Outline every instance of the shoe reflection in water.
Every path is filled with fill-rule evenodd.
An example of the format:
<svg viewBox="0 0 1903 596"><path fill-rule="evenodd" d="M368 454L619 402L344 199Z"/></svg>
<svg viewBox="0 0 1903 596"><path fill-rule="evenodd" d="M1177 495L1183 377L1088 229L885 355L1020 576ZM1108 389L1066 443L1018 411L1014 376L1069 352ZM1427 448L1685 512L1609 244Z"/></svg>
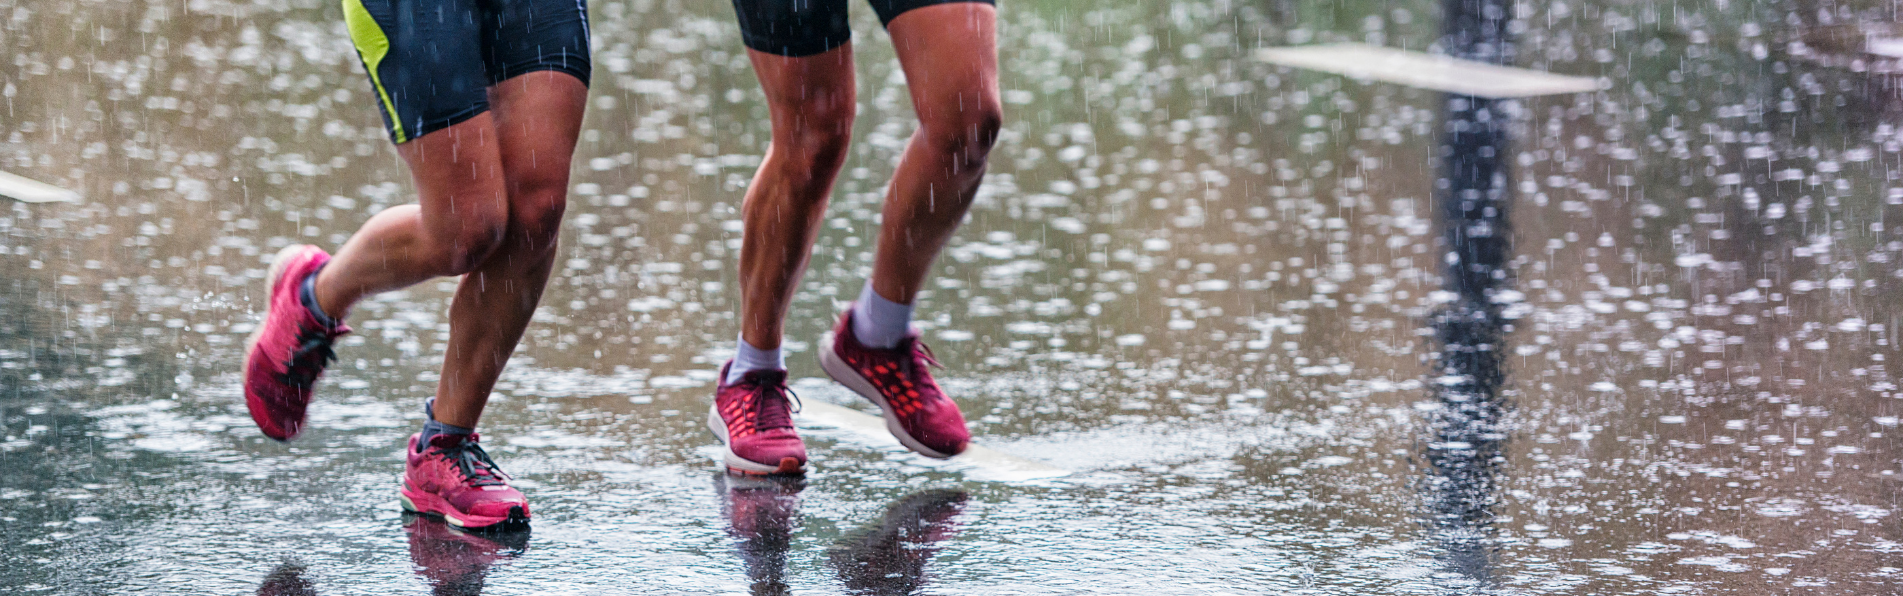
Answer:
<svg viewBox="0 0 1903 596"><path fill-rule="evenodd" d="M431 585L433 594L440 596L474 596L481 593L485 578L494 562L516 557L526 550L530 534L526 527L514 530L469 533L456 529L439 519L413 514L404 514L404 526L408 535L410 555L415 572Z"/></svg>
<svg viewBox="0 0 1903 596"><path fill-rule="evenodd" d="M925 585L924 568L938 549L936 545L952 537L957 527L955 517L962 512L968 499L967 493L955 490L929 490L907 496L890 506L881 520L848 534L829 553L829 561L850 593L871 596L901 596L913 594Z"/></svg>
<svg viewBox="0 0 1903 596"><path fill-rule="evenodd" d="M785 567L793 533L798 524L799 492L805 487L802 477L732 475L722 472L715 476L715 489L722 494L729 534L736 540L736 549L751 582L752 594L759 596L777 596L791 594L785 580Z"/></svg>
<svg viewBox="0 0 1903 596"><path fill-rule="evenodd" d="M295 561L286 561L273 570L263 581L256 592L257 596L313 596L317 594L312 583L303 577L306 570L303 565Z"/></svg>

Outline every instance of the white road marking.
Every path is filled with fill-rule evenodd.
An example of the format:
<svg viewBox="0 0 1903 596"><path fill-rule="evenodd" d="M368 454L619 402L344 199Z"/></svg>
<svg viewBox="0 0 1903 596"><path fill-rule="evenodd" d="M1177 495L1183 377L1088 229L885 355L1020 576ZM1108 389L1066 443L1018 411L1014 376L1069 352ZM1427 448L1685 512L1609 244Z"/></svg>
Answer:
<svg viewBox="0 0 1903 596"><path fill-rule="evenodd" d="M1903 38L1871 37L1865 40L1865 51L1869 54L1884 58L1903 58Z"/></svg>
<svg viewBox="0 0 1903 596"><path fill-rule="evenodd" d="M1255 56L1260 61L1433 90L1489 98L1506 98L1597 91L1600 83L1596 78L1560 75L1544 72L1356 43L1335 44L1257 49Z"/></svg>
<svg viewBox="0 0 1903 596"><path fill-rule="evenodd" d="M956 469L963 469L967 475L975 479L1006 482L1020 482L1061 477L1071 474L1068 470L989 449L976 444L970 444L964 453L944 461L942 465ZM831 428L847 432L859 439L876 444L899 447L899 443L886 428L884 419L849 408L815 400L810 400L803 403L801 412L797 416L797 423L802 427ZM921 461L938 462L922 456Z"/></svg>
<svg viewBox="0 0 1903 596"><path fill-rule="evenodd" d="M78 193L5 172L0 172L0 196L4 196L27 203L76 202L80 197Z"/></svg>

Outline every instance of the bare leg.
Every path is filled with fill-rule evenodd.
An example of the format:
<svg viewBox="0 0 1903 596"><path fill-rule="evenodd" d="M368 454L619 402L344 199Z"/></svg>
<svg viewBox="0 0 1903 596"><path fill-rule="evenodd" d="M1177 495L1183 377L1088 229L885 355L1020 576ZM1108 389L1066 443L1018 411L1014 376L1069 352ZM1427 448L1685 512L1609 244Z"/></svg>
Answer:
<svg viewBox="0 0 1903 596"><path fill-rule="evenodd" d="M500 243L508 218L508 199L493 115L486 113L397 146L398 153L408 164L419 195L419 204L391 207L373 217L351 237L317 276L315 292L319 307L340 321L352 306L364 296L405 287L436 277L462 275L486 260Z"/></svg>
<svg viewBox="0 0 1903 596"><path fill-rule="evenodd" d="M530 322L556 260L559 229L565 208L570 166L586 105L587 87L571 74L540 70L518 76L491 87L490 96L509 199L508 227L501 243L486 262L463 277L450 308L450 337L434 406L435 419L447 424L474 429L499 375Z"/></svg>
<svg viewBox="0 0 1903 596"><path fill-rule="evenodd" d="M949 3L911 10L894 19L888 28L905 74L921 126L910 140L887 194L872 276L872 289L884 299L905 305L913 302L934 261L962 220L975 196L1002 119L998 85L994 6L981 3Z"/></svg>
<svg viewBox="0 0 1903 596"><path fill-rule="evenodd" d="M316 298L325 312L340 316L361 297L442 276L465 275L450 306L451 335L437 391L436 419L449 425L474 428L496 380L530 320L552 269L572 154L585 105L586 87L571 75L542 70L513 78L491 88L491 111L453 127L399 146L399 153L410 163L423 203L397 207L376 215L347 243L316 280Z"/></svg>
<svg viewBox="0 0 1903 596"><path fill-rule="evenodd" d="M808 259L835 179L843 163L850 140L856 97L850 44L813 56L789 57L749 50L749 54L768 99L772 122L772 141L765 158L748 189L743 206L744 233L739 265L743 340L755 347L769 350L780 346L784 319Z"/></svg>

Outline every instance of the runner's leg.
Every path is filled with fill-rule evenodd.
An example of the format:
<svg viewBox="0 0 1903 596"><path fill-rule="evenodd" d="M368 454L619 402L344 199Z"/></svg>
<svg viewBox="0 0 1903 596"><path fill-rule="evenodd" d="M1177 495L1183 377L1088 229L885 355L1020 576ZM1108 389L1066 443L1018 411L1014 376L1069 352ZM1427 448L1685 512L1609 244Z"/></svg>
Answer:
<svg viewBox="0 0 1903 596"><path fill-rule="evenodd" d="M371 218L347 241L315 279L314 294L320 308L334 319L342 320L351 306L365 296L406 287L436 277L462 275L476 269L501 245L509 216L508 198L493 114L487 112L397 146L398 153L409 166L420 202L389 208Z"/></svg>
<svg viewBox="0 0 1903 596"><path fill-rule="evenodd" d="M856 108L850 35L845 0L733 0L741 36L767 99L771 120L771 142L742 203L743 236L739 265L741 332L734 358L723 366L708 417L708 428L726 447L722 458L731 472L747 474L796 474L802 472L808 454L791 421L784 360L780 350L784 318L809 256L834 181L844 161Z"/></svg>
<svg viewBox="0 0 1903 596"><path fill-rule="evenodd" d="M483 70L490 83L483 96L491 111L499 167L507 195L507 224L492 252L463 276L450 309L450 335L436 396L426 408L431 419L411 442L402 497L408 509L443 515L452 525L474 526L527 521L531 515L525 498L480 447L474 431L493 386L531 319L552 269L566 196L570 163L585 109L590 68L586 8L584 0L517 0L483 4L481 27Z"/></svg>
<svg viewBox="0 0 1903 596"><path fill-rule="evenodd" d="M911 305L939 253L965 216L986 168L986 159L1003 120L998 87L994 6L980 2L959 2L922 7L904 12L887 26L903 68L920 125L911 138L888 191L870 285L877 295L896 304Z"/></svg>
<svg viewBox="0 0 1903 596"><path fill-rule="evenodd" d="M749 49L750 58L767 97L772 121L771 145L746 194L743 209L744 232L740 260L742 339L756 349L775 350L780 347L785 317L813 245L836 177L843 164L850 139L856 100L851 45L845 44L814 56L788 57Z"/></svg>
<svg viewBox="0 0 1903 596"><path fill-rule="evenodd" d="M820 347L820 364L830 377L881 407L889 428L904 446L929 457L946 458L965 451L971 437L956 403L945 395L928 370L937 362L910 326L911 306L936 257L964 217L984 172L986 158L1002 122L996 75L995 10L989 3L874 0L893 40L921 125L911 138L888 191L871 279L852 309L842 317Z"/></svg>
<svg viewBox="0 0 1903 596"><path fill-rule="evenodd" d="M450 337L434 406L435 419L447 424L474 429L496 380L529 323L556 259L559 228L564 210L571 161L586 103L587 85L567 73L543 70L511 78L491 88L490 99L501 169L508 194L507 226L500 242L487 259L462 278L450 310Z"/></svg>

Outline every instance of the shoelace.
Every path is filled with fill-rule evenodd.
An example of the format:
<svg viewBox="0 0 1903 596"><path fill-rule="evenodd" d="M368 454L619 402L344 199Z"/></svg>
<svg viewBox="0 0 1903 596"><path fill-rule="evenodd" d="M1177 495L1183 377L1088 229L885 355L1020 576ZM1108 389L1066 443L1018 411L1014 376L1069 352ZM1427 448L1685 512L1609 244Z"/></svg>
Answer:
<svg viewBox="0 0 1903 596"><path fill-rule="evenodd" d="M299 387L309 387L329 364L337 359L333 347L335 336L331 331L319 328L305 328L300 330L298 338L299 343L287 364L284 376L287 383Z"/></svg>
<svg viewBox="0 0 1903 596"><path fill-rule="evenodd" d="M911 342L915 347L912 351L913 359L915 368L921 362L931 367L940 368L945 368L936 358L930 347L926 344L916 339L912 339Z"/></svg>
<svg viewBox="0 0 1903 596"><path fill-rule="evenodd" d="M803 405L796 393L789 388L782 378L773 382L765 382L759 383L751 397L753 406L756 410L755 427L762 430L773 428L789 428L793 426L790 418L790 414L803 410ZM773 400L767 399L770 391L777 391L791 400L797 407L790 410L787 406L787 399ZM780 407L768 408L769 401Z"/></svg>
<svg viewBox="0 0 1903 596"><path fill-rule="evenodd" d="M472 486L506 485L507 476L476 442L466 440L453 447L437 447L439 456L452 464L457 466L466 484Z"/></svg>
<svg viewBox="0 0 1903 596"><path fill-rule="evenodd" d="M900 370L894 370L894 374L904 378L909 378L913 372L922 368L945 368L937 359L929 346L915 337L905 340L894 348L910 356L899 359L905 366Z"/></svg>

